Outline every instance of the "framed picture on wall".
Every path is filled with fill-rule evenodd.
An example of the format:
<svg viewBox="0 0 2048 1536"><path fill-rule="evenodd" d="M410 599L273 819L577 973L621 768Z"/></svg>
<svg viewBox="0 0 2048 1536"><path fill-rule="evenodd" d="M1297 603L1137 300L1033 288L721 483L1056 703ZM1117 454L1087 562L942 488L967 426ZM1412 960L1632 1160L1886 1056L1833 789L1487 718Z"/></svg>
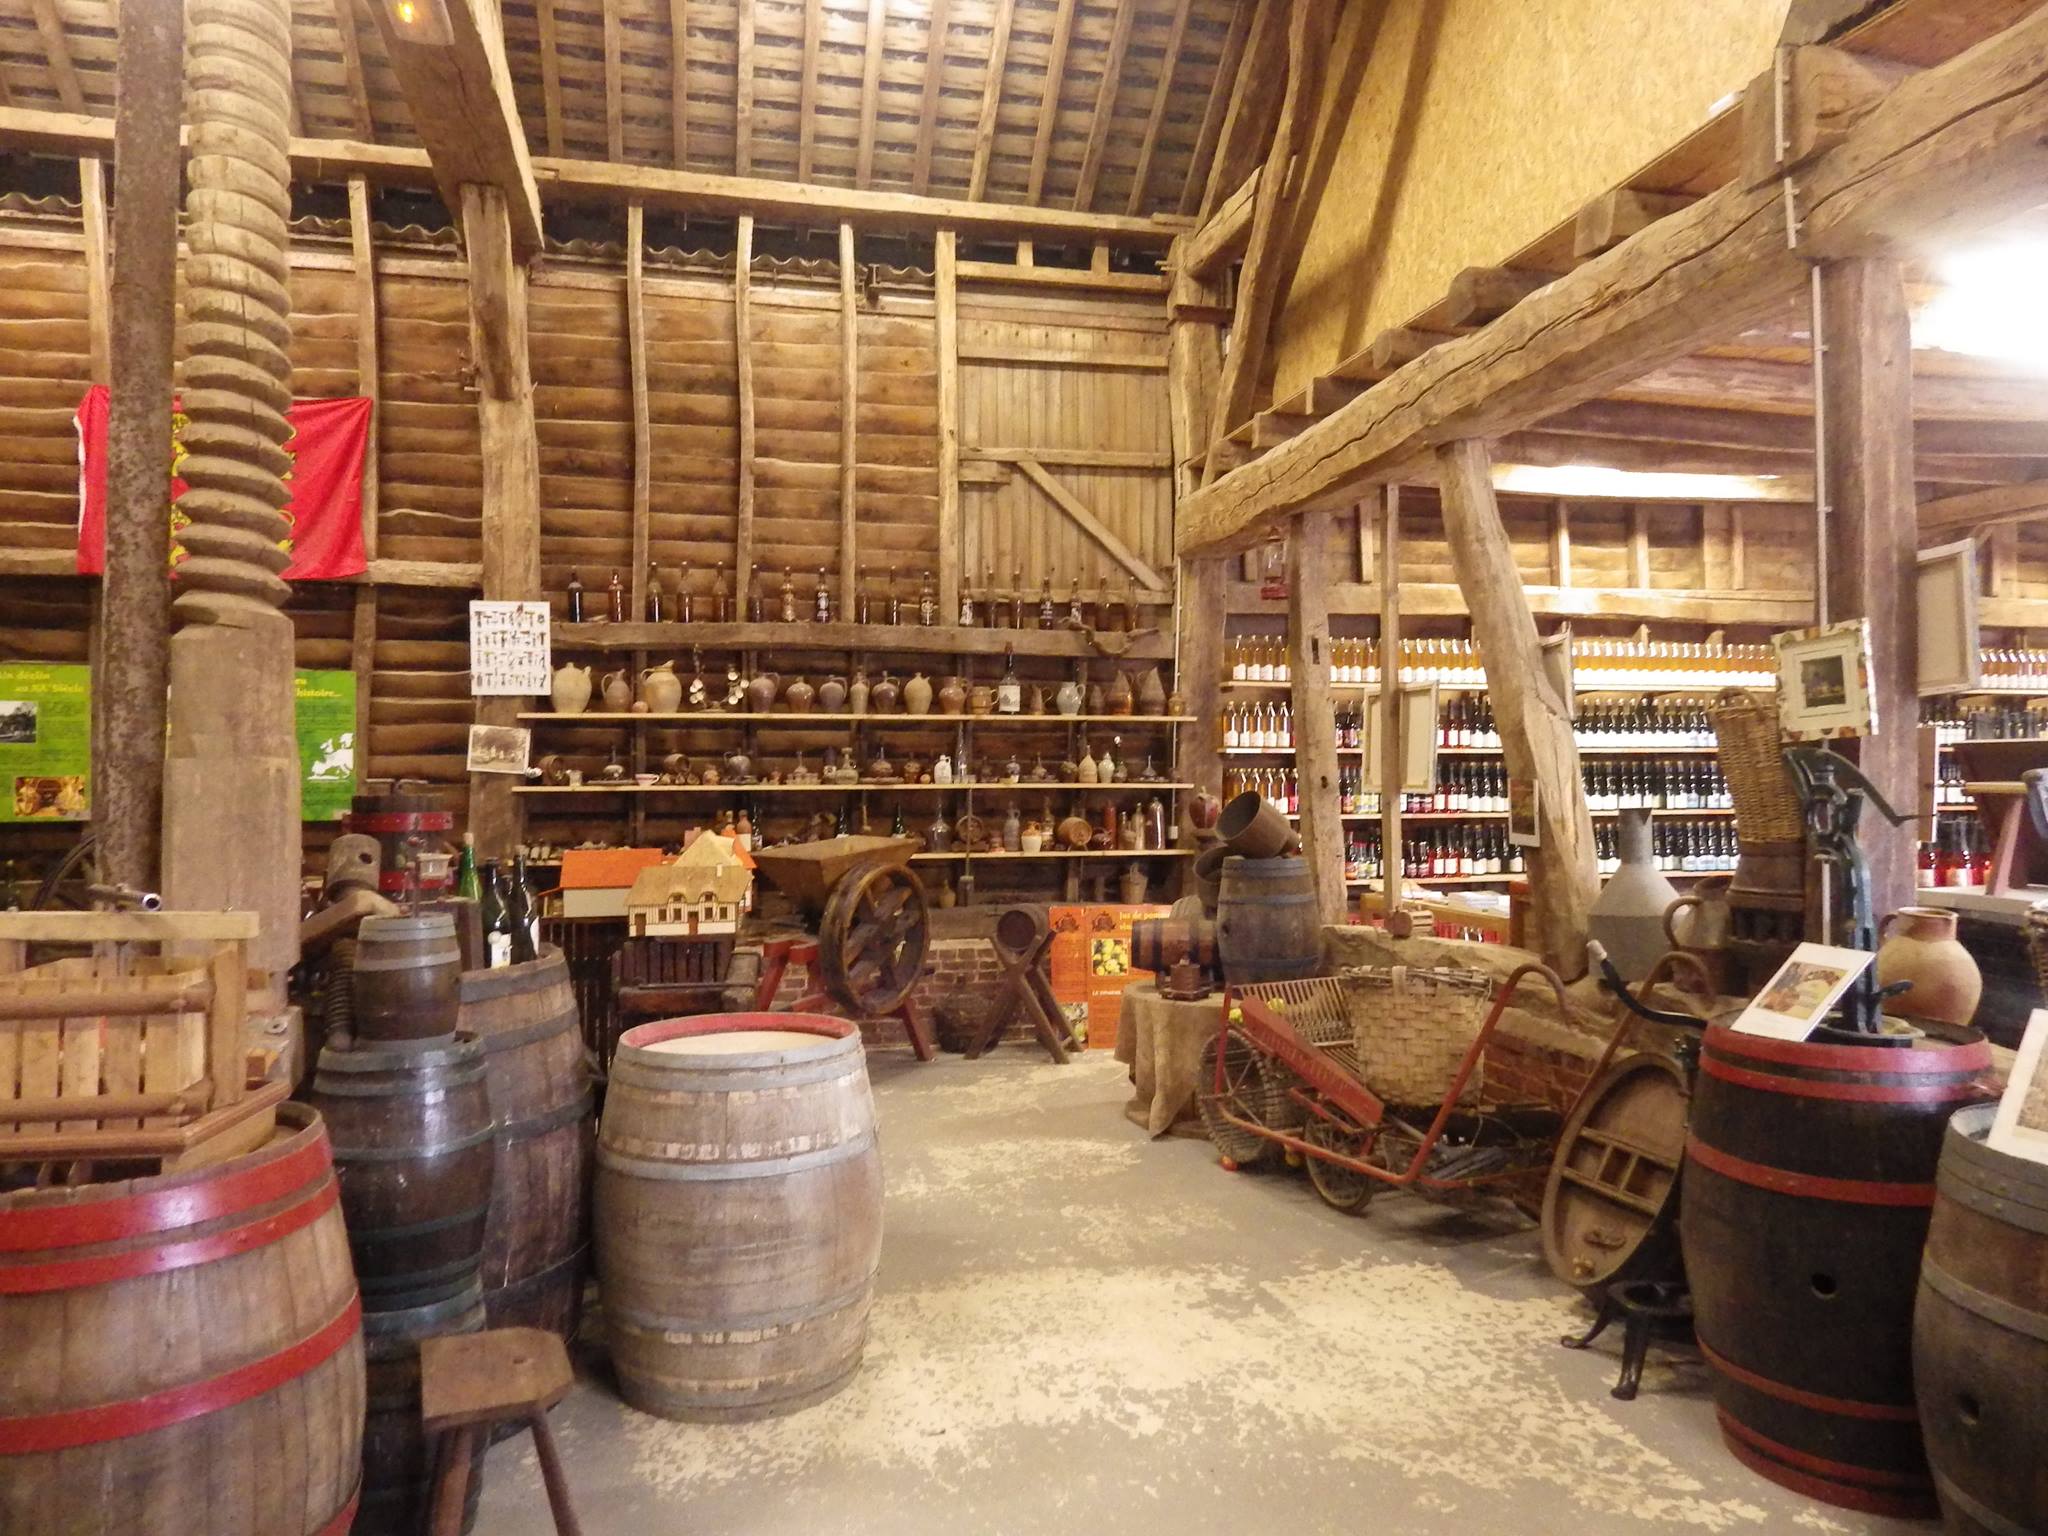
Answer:
<svg viewBox="0 0 2048 1536"><path fill-rule="evenodd" d="M1510 778L1507 784L1508 841L1512 845L1528 848L1541 847L1539 819L1541 796L1540 783L1535 779Z"/></svg>
<svg viewBox="0 0 2048 1536"><path fill-rule="evenodd" d="M1922 696L1964 691L1978 687L1982 679L1978 616L1979 577L1975 539L1964 539L1918 552L1917 624L1918 628L1918 691Z"/></svg>
<svg viewBox="0 0 2048 1536"><path fill-rule="evenodd" d="M1779 708L1781 735L1788 741L1816 741L1868 735L1878 728L1871 688L1870 638L1867 618L1785 632L1773 637L1779 676Z"/></svg>
<svg viewBox="0 0 2048 1536"><path fill-rule="evenodd" d="M1420 792L1435 789L1438 701L1436 683L1401 685L1399 724L1402 766L1402 790ZM1376 685L1364 690L1360 737L1362 762L1367 783L1380 783L1383 734L1381 691Z"/></svg>

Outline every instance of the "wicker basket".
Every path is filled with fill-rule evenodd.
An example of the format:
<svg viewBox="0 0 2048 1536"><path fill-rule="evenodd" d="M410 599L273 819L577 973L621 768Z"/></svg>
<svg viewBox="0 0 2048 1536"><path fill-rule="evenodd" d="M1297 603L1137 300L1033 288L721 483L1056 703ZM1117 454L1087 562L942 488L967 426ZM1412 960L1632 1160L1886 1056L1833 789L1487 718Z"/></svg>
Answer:
<svg viewBox="0 0 2048 1536"><path fill-rule="evenodd" d="M1493 979L1479 970L1453 969L1374 968L1347 968L1341 972L1349 997L1355 1047L1368 1087L1395 1106L1440 1103L1449 1091L1466 1054L1480 1030L1493 988ZM1474 1102L1482 1096L1485 1063L1482 1058L1468 1078L1459 1101Z"/></svg>
<svg viewBox="0 0 2048 1536"><path fill-rule="evenodd" d="M1745 842L1797 842L1804 837L1804 820L1791 774L1783 759L1775 695L1730 687L1719 695L1711 712L1718 748L1718 758L1734 803L1738 835Z"/></svg>

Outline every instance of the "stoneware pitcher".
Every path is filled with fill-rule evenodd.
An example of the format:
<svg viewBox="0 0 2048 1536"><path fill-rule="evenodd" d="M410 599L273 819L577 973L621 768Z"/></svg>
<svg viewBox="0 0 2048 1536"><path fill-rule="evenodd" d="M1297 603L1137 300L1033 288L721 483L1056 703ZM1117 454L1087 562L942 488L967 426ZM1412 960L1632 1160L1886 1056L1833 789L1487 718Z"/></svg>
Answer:
<svg viewBox="0 0 2048 1536"><path fill-rule="evenodd" d="M1881 941L1876 960L1877 979L1881 988L1899 981L1911 981L1911 989L1887 1005L1888 1013L1962 1026L1969 1025L1982 994L1982 976L1976 961L1956 937L1957 914L1942 908L1907 906L1893 911L1880 925Z"/></svg>
<svg viewBox="0 0 2048 1536"><path fill-rule="evenodd" d="M633 700L633 691L629 673L623 668L603 675L601 686L603 700L607 711L622 713L630 710Z"/></svg>
<svg viewBox="0 0 2048 1536"><path fill-rule="evenodd" d="M554 712L571 715L582 713L587 707L593 691L592 668L568 661L554 672L551 685L551 700Z"/></svg>
<svg viewBox="0 0 2048 1536"><path fill-rule="evenodd" d="M640 694L649 711L658 714L675 713L682 701L683 685L675 670L675 661L669 660L643 670L640 675Z"/></svg>

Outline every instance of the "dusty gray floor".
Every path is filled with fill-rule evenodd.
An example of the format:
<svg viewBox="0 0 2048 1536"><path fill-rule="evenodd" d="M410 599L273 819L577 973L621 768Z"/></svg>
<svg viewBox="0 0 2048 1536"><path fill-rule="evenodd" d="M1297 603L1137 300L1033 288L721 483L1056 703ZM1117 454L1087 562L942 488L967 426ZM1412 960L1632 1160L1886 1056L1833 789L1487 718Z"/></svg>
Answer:
<svg viewBox="0 0 2048 1536"><path fill-rule="evenodd" d="M1010 1047L979 1064L948 1056L926 1068L887 1050L873 1055L889 1197L882 1271L864 1370L836 1399L782 1421L735 1427L674 1426L621 1407L593 1350L578 1392L553 1415L588 1536L667 1532L728 1536L1035 1536L1041 1532L1433 1536L1712 1532L1929 1533L1811 1504L1754 1477L1720 1448L1698 1365L1655 1366L1637 1403L1611 1401L1612 1353L1571 1354L1555 1342L1581 1318L1577 1300L1547 1276L1531 1228L1510 1214L1476 1218L1393 1195L1354 1218L1328 1211L1298 1174L1224 1174L1204 1141L1149 1142L1119 1111L1129 1092L1123 1069L1100 1052L1064 1070ZM524 1437L491 1453L480 1532L516 1536L551 1530L530 1444Z"/></svg>

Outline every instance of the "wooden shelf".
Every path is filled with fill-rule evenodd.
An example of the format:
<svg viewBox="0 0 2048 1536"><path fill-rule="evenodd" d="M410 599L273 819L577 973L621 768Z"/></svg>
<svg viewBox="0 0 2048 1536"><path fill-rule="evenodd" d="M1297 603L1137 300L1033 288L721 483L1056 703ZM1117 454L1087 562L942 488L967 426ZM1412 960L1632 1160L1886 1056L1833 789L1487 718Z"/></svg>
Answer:
<svg viewBox="0 0 2048 1536"><path fill-rule="evenodd" d="M1296 755L1296 748L1290 746L1269 748L1224 747L1219 749L1219 755L1227 757L1258 757L1262 758L1291 757ZM1335 750L1339 756L1358 756L1363 754L1363 747L1340 747Z"/></svg>
<svg viewBox="0 0 2048 1536"><path fill-rule="evenodd" d="M1636 756L1651 757L1674 756L1716 756L1718 751L1717 747L1604 747L1578 746L1581 756L1607 757L1612 756ZM1470 747L1440 747L1435 748L1437 756L1464 756L1499 757L1503 755L1500 748Z"/></svg>
<svg viewBox="0 0 2048 1536"><path fill-rule="evenodd" d="M550 638L557 648L570 650L687 652L693 646L708 651L822 651L993 656L1009 648L1021 657L1060 657L1126 662L1171 660L1173 636L1152 630L1102 635L1114 656L1096 648L1093 631L965 628L956 626L884 625L839 622L786 624L779 621L713 623L645 622L554 624Z"/></svg>
<svg viewBox="0 0 2048 1536"><path fill-rule="evenodd" d="M1035 853L1013 852L976 852L956 851L919 853L911 855L911 862L927 862L970 861L977 863L1003 861L1040 861L1052 859L1127 859L1185 858L1194 856L1194 850L1178 848L1165 849L1133 850L1111 849L1106 850L1088 849L1072 850L1044 849Z"/></svg>
<svg viewBox="0 0 2048 1536"><path fill-rule="evenodd" d="M975 793L1009 791L1076 792L1110 794L1134 792L1186 790L1195 787L1189 783L1137 782L1109 785L993 781L971 784L903 784L865 783L854 785L797 785L756 782L689 785L586 784L578 786L515 786L515 793L529 795L554 795L596 793L633 794L709 794L716 795L858 793Z"/></svg>
<svg viewBox="0 0 2048 1536"><path fill-rule="evenodd" d="M615 724L708 725L743 724L797 728L821 725L854 724L914 728L978 724L1013 725L1074 725L1078 724L1171 725L1194 722L1197 717L1186 715L948 715L936 712L924 715L833 712L774 712L762 713L713 711L679 712L588 711L572 714L538 711L520 713L519 720L539 724Z"/></svg>

